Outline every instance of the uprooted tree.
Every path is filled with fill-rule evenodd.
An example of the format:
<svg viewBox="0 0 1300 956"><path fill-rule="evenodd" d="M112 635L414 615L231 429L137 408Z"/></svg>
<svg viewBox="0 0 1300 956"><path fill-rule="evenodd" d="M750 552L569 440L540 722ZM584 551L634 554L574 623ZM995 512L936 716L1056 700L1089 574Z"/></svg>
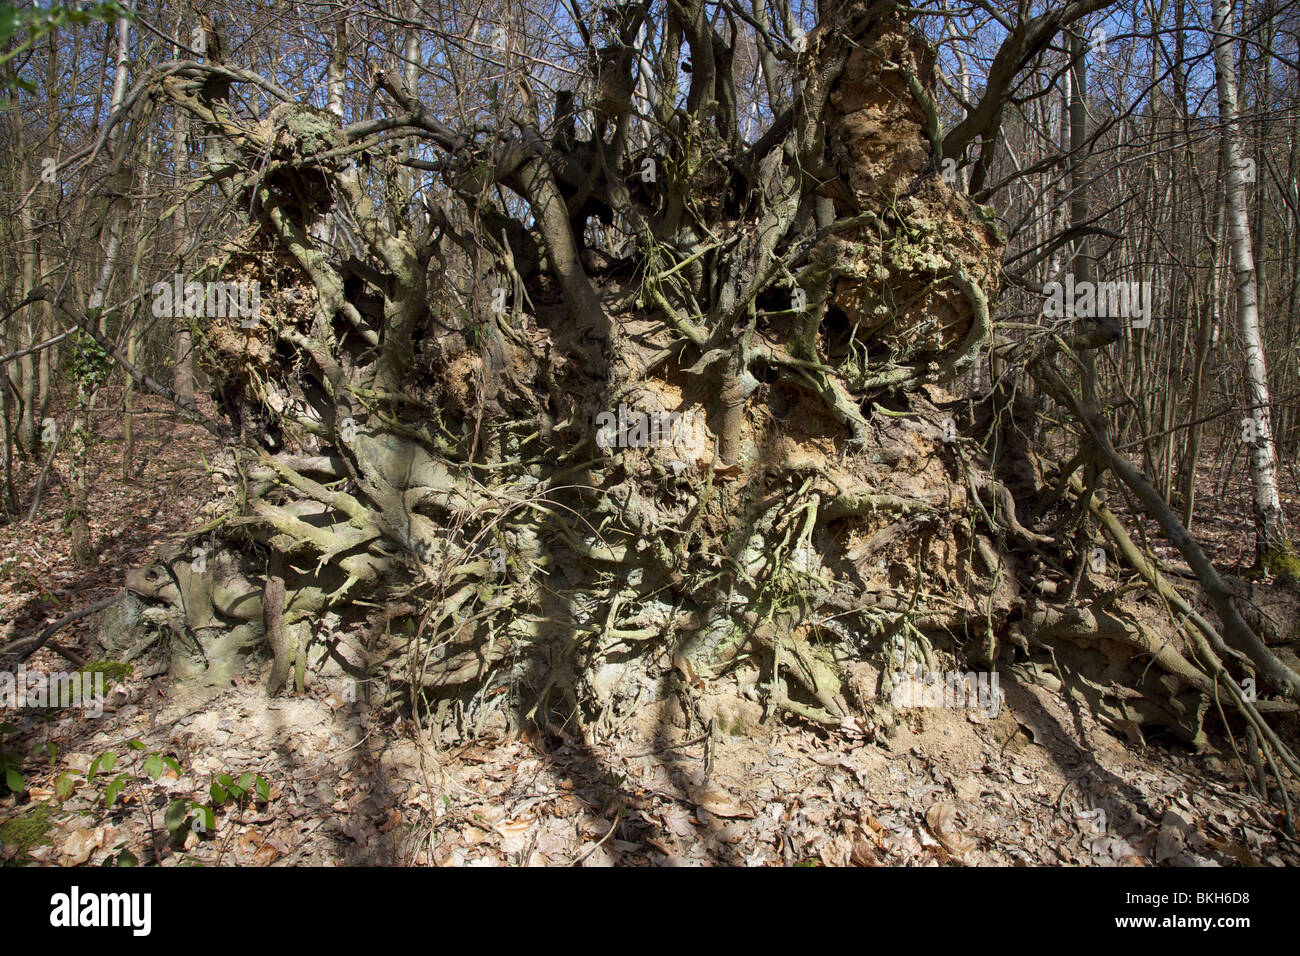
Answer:
<svg viewBox="0 0 1300 956"><path fill-rule="evenodd" d="M220 31L208 24L202 59L175 60L149 73L122 101L117 122L155 101L184 110L203 144L202 183L218 187L232 228L196 281L260 283L259 315L193 317L191 331L219 402L226 451L209 466L218 497L191 539L127 582L170 641L172 679L219 686L269 656L271 694L344 675L374 703L413 708L435 727L459 734L505 721L594 721L603 732L654 699L729 675L771 713L877 735L896 722L890 688L940 657L1052 679L1120 732L1156 723L1197 744L1209 708L1236 707L1268 759L1299 768L1260 713L1292 708L1300 679L1270 651L1262 628L1140 472L1114 448L1087 384L1090 354L1115 340L1113 322L1068 318L1033 336L993 328L1005 242L992 211L962 193L953 166L984 179L1017 70L1063 30L1105 4L1079 0L1020 23L996 56L984 91L945 135L937 106L935 52L904 8L885 2L827 3L807 36L739 6L675 0L604 7L574 24L587 50L574 85L543 103L516 68L509 117L466 124L421 100L410 73L372 70L373 115L353 120L295 100L273 80L226 61ZM1134 493L1199 576L1200 596L1175 588L1105 504L1110 478ZM760 134L745 137L736 92L740 53L756 58L769 90ZM1031 442L1036 405L1051 399L1085 437L1071 458ZM978 362L992 362L992 387L960 401L946 388ZM1039 386L1033 401L1013 383L1026 372ZM1242 678L1259 679L1260 699L1242 690ZM1116 586L1122 566L1141 586Z"/></svg>

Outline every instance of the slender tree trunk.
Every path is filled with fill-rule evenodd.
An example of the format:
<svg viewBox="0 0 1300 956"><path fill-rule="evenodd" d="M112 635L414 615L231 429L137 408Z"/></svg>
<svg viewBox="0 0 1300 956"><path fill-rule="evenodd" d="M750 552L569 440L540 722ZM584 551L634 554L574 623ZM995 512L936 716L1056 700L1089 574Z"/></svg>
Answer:
<svg viewBox="0 0 1300 956"><path fill-rule="evenodd" d="M194 389L193 342L188 321L182 313L175 324L173 389L183 401L193 405ZM175 112L172 146L172 162L175 181L181 183L187 181L189 176L188 135L188 116L178 107ZM190 239L186 204L181 201L174 214L175 252L178 271L184 272L187 247Z"/></svg>
<svg viewBox="0 0 1300 956"><path fill-rule="evenodd" d="M70 429L66 481L68 500L67 521L71 538L73 558L80 567L91 567L96 561L89 524L88 484L89 453L92 446L94 421L91 411L98 389L79 381ZM108 236L104 257L90 293L91 320L104 332L107 311L105 307L110 285L121 250L124 212L115 208L129 188L130 178L123 163L116 138L110 136L109 149L114 187L104 212ZM117 21L116 67L110 105L110 115L118 109L125 96L129 69L130 39L130 20L123 18Z"/></svg>
<svg viewBox="0 0 1300 956"><path fill-rule="evenodd" d="M1206 364L1213 345L1215 332L1220 320L1220 303L1219 262L1223 245L1224 221L1223 209L1220 205L1209 244L1210 275L1207 292L1198 311L1199 319L1188 416L1189 422L1184 477L1184 525L1191 531L1194 517L1197 470L1200 454L1203 425L1200 421L1202 406Z"/></svg>
<svg viewBox="0 0 1300 956"><path fill-rule="evenodd" d="M1087 173L1083 151L1087 133L1087 79L1086 46L1081 36L1076 35L1072 37L1071 54L1071 89L1069 103L1070 181L1071 196L1070 211L1071 226L1077 228L1086 224L1088 217ZM1076 285L1094 281L1094 268L1089 239L1085 236L1075 242L1072 271ZM1094 349L1088 349L1081 356L1084 370L1083 381L1083 393L1086 400L1095 403L1097 379Z"/></svg>
<svg viewBox="0 0 1300 956"><path fill-rule="evenodd" d="M47 71L45 80L46 94L49 98L49 106L46 117L46 131L55 131L62 127L58 107L61 95L61 75L59 65L60 36L58 29L52 29L48 35ZM55 380L58 368L59 345L42 350L37 357L37 387L35 419L42 423L48 414L53 399ZM43 336L57 333L55 304L48 299L39 304L41 318L39 324ZM37 232L37 274L42 275L50 257L40 241L42 233ZM55 201L41 206L40 217L42 222L47 221L51 209L55 208ZM48 187L47 196L58 197L57 187Z"/></svg>
<svg viewBox="0 0 1300 956"><path fill-rule="evenodd" d="M36 358L31 354L18 359L20 400L19 419L17 431L19 443L28 456L37 456L38 450L36 415ZM22 246L18 253L22 279L19 298L26 297L35 287L37 280L36 241L34 235L30 201L20 204L18 235ZM30 166L25 139L25 130L21 110L13 110L10 114L12 118L16 155L22 158L17 165L19 194L25 193L31 184ZM34 342L39 329L34 325L31 317L36 311L29 307L10 319L22 331L16 341Z"/></svg>
<svg viewBox="0 0 1300 956"><path fill-rule="evenodd" d="M1233 6L1231 0L1216 0L1213 19L1215 64L1219 102L1229 244L1237 292L1237 310L1242 342L1248 414L1253 421L1254 440L1249 446L1249 462L1253 489L1257 563L1262 568L1278 565L1292 577L1296 577L1290 567L1294 560L1278 561L1293 552L1284 527L1277 483L1276 457L1270 422L1271 401L1260 325L1257 276L1254 261L1247 198L1245 160L1241 146L1233 49Z"/></svg>
<svg viewBox="0 0 1300 956"><path fill-rule="evenodd" d="M173 389L184 402L192 405L194 400L193 340L187 317L182 314L175 320L173 350ZM189 116L183 109L177 106L174 110L172 144L172 166L173 180L178 186L189 181ZM176 208L173 221L175 241L176 269L183 273L185 269L187 247L190 241L187 204L182 201ZM178 42L185 36L181 23L189 8L186 4L177 23L176 34Z"/></svg>
<svg viewBox="0 0 1300 956"><path fill-rule="evenodd" d="M4 491L4 507L7 515L17 512L17 502L13 478L13 462L14 448L11 421L10 400L10 390L8 386L8 371L0 368L0 428L3 432L3 446L0 451L3 455L4 475L5 486Z"/></svg>
<svg viewBox="0 0 1300 956"><path fill-rule="evenodd" d="M124 389L123 404L124 408L121 476L123 480L130 480L133 471L135 446L134 411L134 381L130 373L123 373ZM141 336L141 332L137 317L140 311L137 306L125 332L125 350L128 363L135 367ZM143 248L146 216L137 217L133 233L132 247L136 250L131 276L131 285L135 286L140 280L140 252ZM148 197L150 186L150 173L154 160L152 140L146 139L144 147L140 184L142 196Z"/></svg>

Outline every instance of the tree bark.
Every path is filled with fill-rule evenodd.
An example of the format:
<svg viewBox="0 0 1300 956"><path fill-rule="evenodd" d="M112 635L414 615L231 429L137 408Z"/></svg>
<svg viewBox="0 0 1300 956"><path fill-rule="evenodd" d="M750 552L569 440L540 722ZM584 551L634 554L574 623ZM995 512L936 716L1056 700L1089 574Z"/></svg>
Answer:
<svg viewBox="0 0 1300 956"><path fill-rule="evenodd" d="M1277 480L1277 460L1271 428L1271 399L1261 331L1257 275L1254 260L1247 199L1246 160L1242 149L1233 45L1233 0L1215 0L1213 20L1215 68L1218 96L1229 243L1237 294L1237 313L1242 341L1248 413L1253 421L1254 441L1248 444L1258 567L1300 580L1300 568L1284 526Z"/></svg>

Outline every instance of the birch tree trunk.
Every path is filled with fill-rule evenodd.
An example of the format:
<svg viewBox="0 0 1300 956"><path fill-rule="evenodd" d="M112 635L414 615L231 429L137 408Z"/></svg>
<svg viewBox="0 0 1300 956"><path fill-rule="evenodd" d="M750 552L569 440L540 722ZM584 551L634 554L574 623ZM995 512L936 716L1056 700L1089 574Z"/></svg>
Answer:
<svg viewBox="0 0 1300 956"><path fill-rule="evenodd" d="M1241 145L1232 39L1234 26L1232 0L1216 0L1213 19L1215 64L1221 127L1221 145L1226 188L1226 208L1231 260L1237 291L1237 310L1242 340L1248 414L1254 425L1248 425L1246 434L1253 430L1255 441L1248 443L1258 566L1297 578L1300 564L1295 558L1283 524L1277 480L1276 454L1270 426L1271 402L1260 325L1258 290L1246 196L1246 165Z"/></svg>

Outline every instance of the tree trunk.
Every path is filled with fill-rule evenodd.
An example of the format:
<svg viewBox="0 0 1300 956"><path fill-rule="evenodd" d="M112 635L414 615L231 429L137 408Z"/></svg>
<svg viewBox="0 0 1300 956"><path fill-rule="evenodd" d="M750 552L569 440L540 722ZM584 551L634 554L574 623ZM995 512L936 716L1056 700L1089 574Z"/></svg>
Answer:
<svg viewBox="0 0 1300 956"><path fill-rule="evenodd" d="M95 422L92 411L105 370L96 351L87 344L78 364L76 392L65 454L64 479L68 502L66 520L71 539L73 558L79 567L94 566L96 558L89 518L89 483L90 451L93 446ZM104 256L90 292L86 313L90 321L104 335L109 291L121 251L124 212L119 210L130 187L130 175L116 137L109 136L108 150L112 163L109 185L110 194L103 208L104 225L107 235ZM130 47L130 19L120 18L116 24L115 73L110 102L110 114L119 109L126 93Z"/></svg>
<svg viewBox="0 0 1300 956"><path fill-rule="evenodd" d="M1300 568L1284 526L1277 480L1277 462L1271 427L1271 403L1258 304L1258 285L1253 253L1247 198L1246 163L1241 143L1233 46L1233 0L1216 0L1214 10L1214 59L1217 83L1229 243L1237 294L1237 311L1243 350L1248 414L1253 424L1246 426L1248 435L1253 432L1253 442L1249 442L1249 461L1253 492L1257 567L1300 581Z"/></svg>
<svg viewBox="0 0 1300 956"><path fill-rule="evenodd" d="M184 316L175 321L173 353L173 390L183 401L192 405L194 400L194 353L192 333ZM172 161L174 174L181 183L189 178L188 128L189 124L187 113L177 107L173 112ZM186 203L181 200L174 213L174 243L177 271L184 276L188 259L187 250L191 241Z"/></svg>

